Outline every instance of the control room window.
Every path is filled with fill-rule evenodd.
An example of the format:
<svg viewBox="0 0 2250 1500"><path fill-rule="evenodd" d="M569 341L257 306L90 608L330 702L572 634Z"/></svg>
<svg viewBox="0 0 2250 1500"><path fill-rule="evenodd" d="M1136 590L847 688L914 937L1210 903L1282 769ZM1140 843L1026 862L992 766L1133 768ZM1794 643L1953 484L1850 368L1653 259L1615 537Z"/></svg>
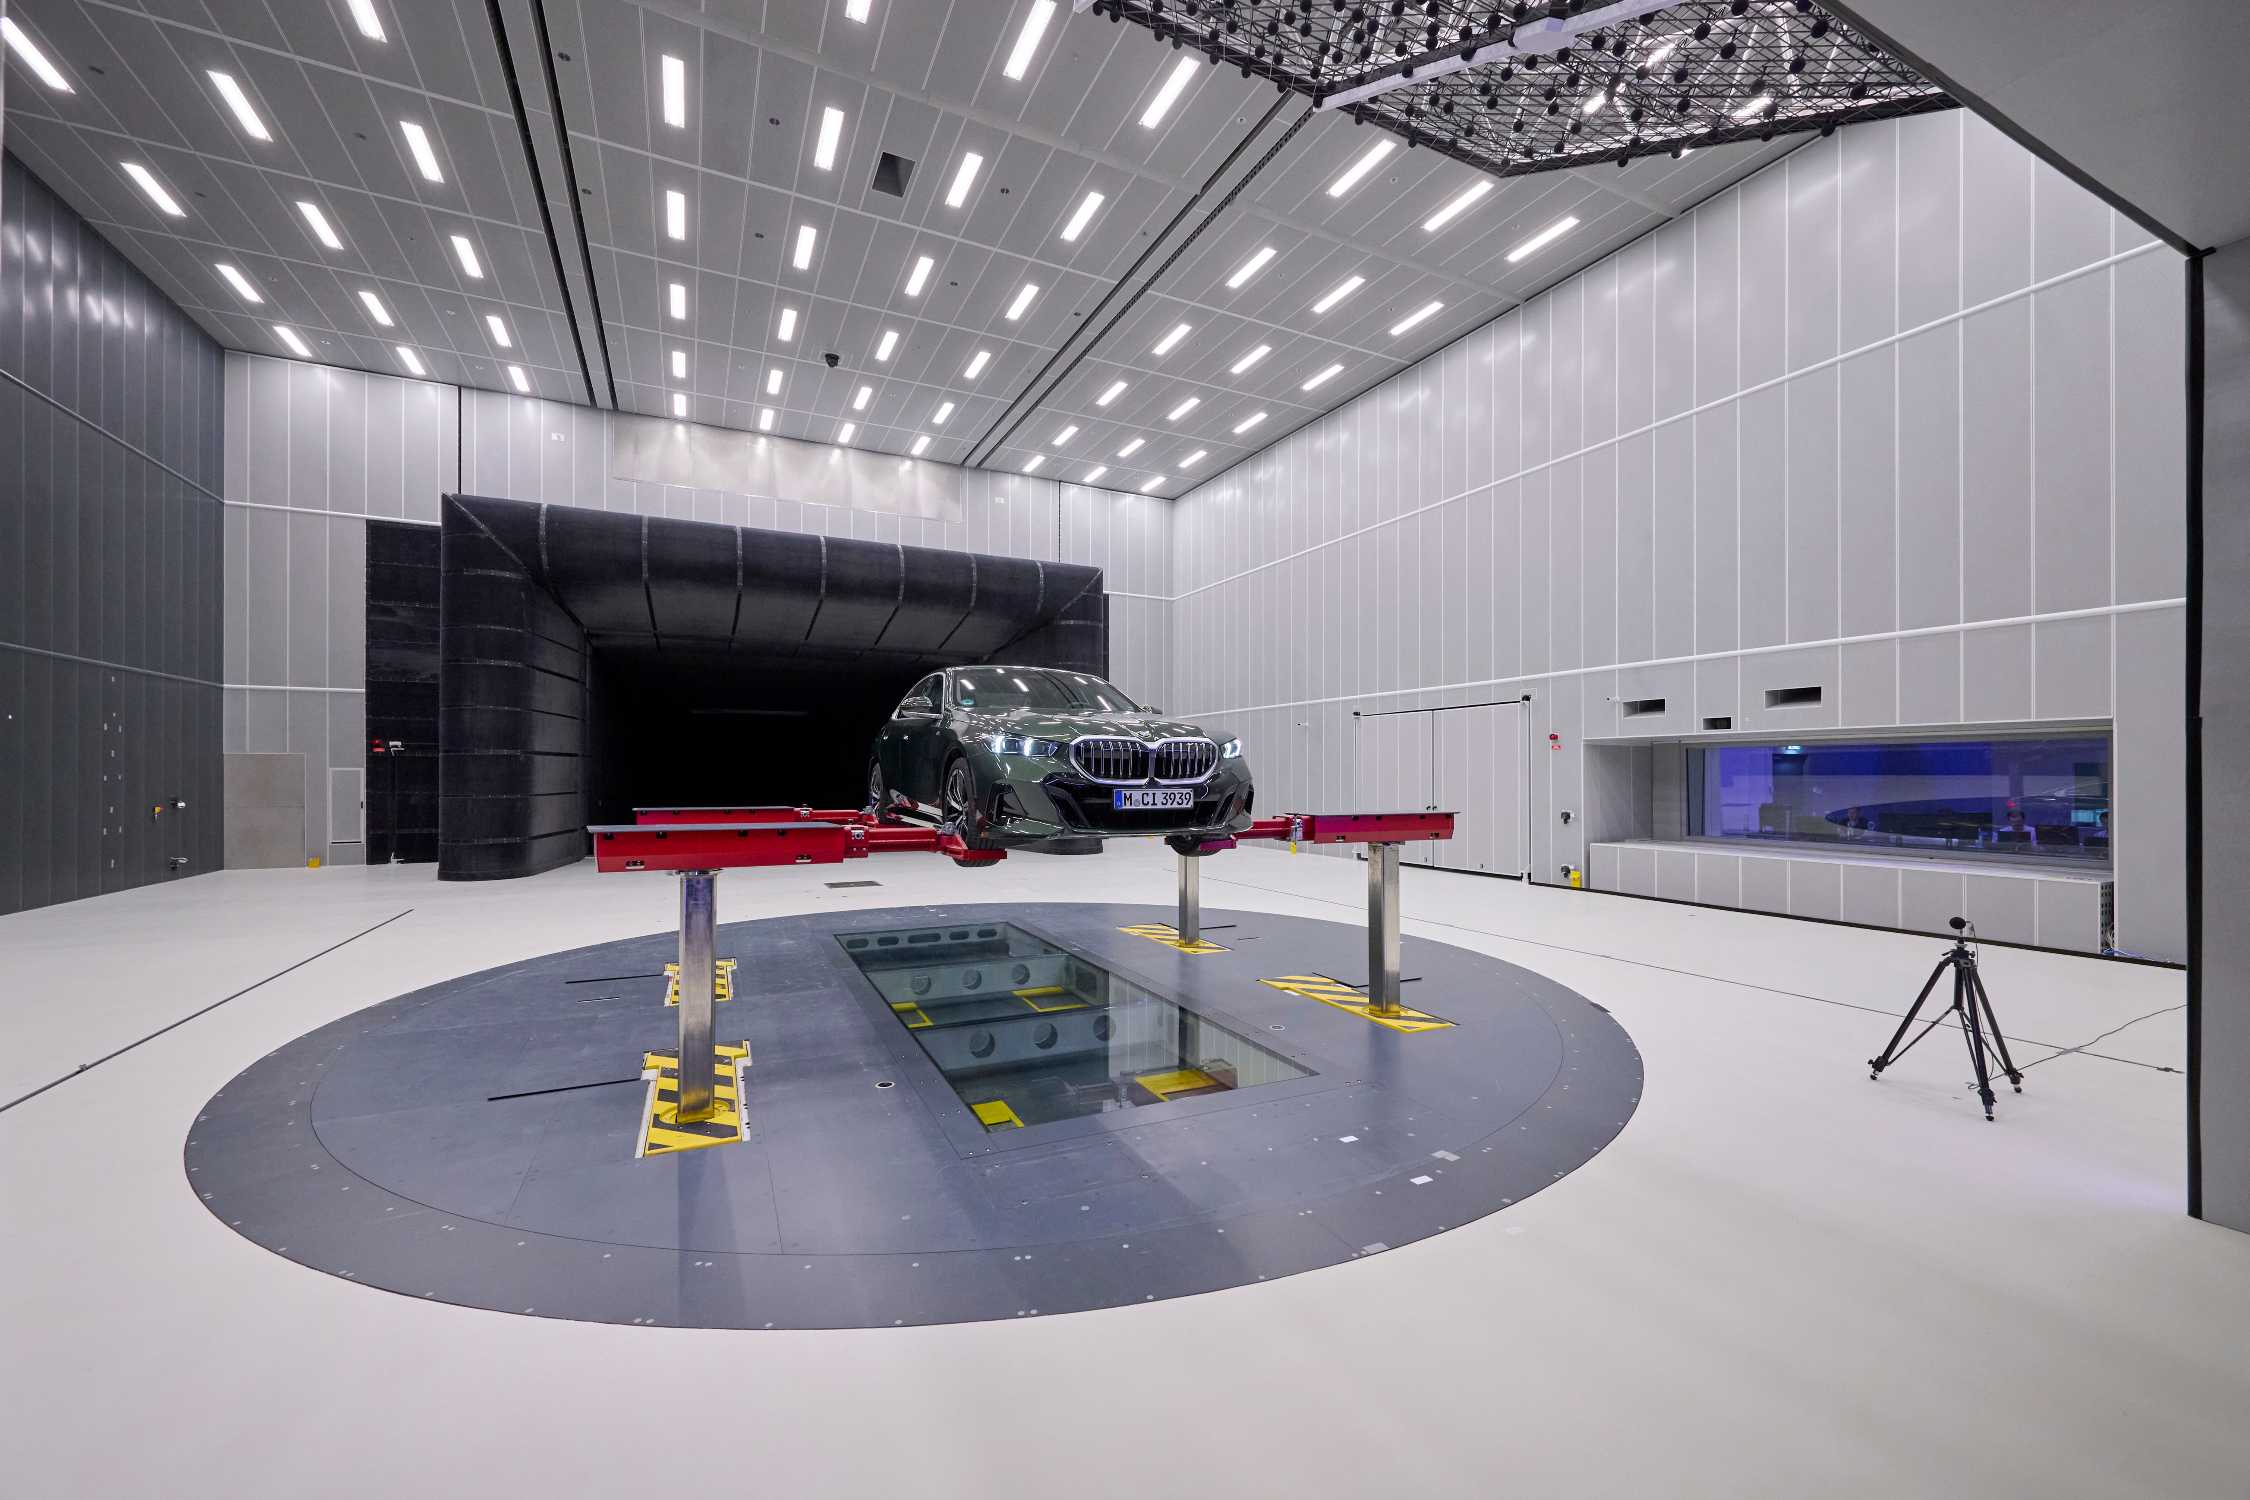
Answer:
<svg viewBox="0 0 2250 1500"><path fill-rule="evenodd" d="M2061 860L2107 864L2111 855L2111 750L2106 735L1934 740L1918 742L1800 742L1690 747L1688 832L1695 837L1946 857Z"/></svg>

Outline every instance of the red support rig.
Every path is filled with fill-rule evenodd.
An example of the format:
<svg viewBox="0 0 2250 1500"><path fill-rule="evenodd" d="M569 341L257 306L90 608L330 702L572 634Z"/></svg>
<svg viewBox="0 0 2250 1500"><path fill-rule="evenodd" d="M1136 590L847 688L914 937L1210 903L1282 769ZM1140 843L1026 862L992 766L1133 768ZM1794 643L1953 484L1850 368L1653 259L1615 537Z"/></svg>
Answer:
<svg viewBox="0 0 2250 1500"><path fill-rule="evenodd" d="M1356 843L1373 845L1451 839L1456 815L1451 812L1425 811L1421 812L1290 814L1255 820L1250 827L1227 838L1206 840L1201 847L1210 854L1250 841L1287 841L1293 843Z"/></svg>
<svg viewBox="0 0 2250 1500"><path fill-rule="evenodd" d="M745 807L737 808L637 808L635 824L590 827L597 867L601 872L706 870L838 863L879 853L938 853L967 868L987 867L1005 857L1005 850L973 850L953 831L916 824L881 822L863 810L820 810L803 807Z"/></svg>

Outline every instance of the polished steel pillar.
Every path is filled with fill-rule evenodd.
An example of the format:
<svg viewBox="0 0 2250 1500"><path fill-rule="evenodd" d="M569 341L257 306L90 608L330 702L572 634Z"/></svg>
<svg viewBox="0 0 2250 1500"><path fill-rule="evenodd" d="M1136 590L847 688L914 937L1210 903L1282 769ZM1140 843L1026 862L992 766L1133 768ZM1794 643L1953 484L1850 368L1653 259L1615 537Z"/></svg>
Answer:
<svg viewBox="0 0 2250 1500"><path fill-rule="evenodd" d="M690 1121L709 1119L714 1107L715 903L716 871L681 871L679 941L679 1120Z"/></svg>
<svg viewBox="0 0 2250 1500"><path fill-rule="evenodd" d="M1178 913L1175 925L1178 941L1183 944L1200 943L1200 858L1182 854L1178 858Z"/></svg>
<svg viewBox="0 0 2250 1500"><path fill-rule="evenodd" d="M1387 843L1369 845L1367 855L1368 890L1368 999L1371 1012L1386 1016L1400 1013L1400 942L1399 919L1400 846Z"/></svg>

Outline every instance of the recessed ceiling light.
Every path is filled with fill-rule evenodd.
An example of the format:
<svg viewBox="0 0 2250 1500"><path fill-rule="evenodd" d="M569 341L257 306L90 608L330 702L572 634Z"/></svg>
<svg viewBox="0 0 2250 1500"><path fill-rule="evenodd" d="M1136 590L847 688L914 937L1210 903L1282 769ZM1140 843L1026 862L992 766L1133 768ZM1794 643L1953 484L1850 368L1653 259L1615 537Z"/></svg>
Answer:
<svg viewBox="0 0 2250 1500"><path fill-rule="evenodd" d="M185 217L185 211L169 192L143 164L136 162L123 162L121 167L158 209L168 217Z"/></svg>
<svg viewBox="0 0 2250 1500"><path fill-rule="evenodd" d="M866 23L869 19L872 0L845 0L845 13L847 18L853 22Z"/></svg>
<svg viewBox="0 0 2250 1500"><path fill-rule="evenodd" d="M871 401L873 393L871 385L863 384L857 389L851 403L852 409L856 411L865 411Z"/></svg>
<svg viewBox="0 0 2250 1500"><path fill-rule="evenodd" d="M1490 192L1493 186L1492 179L1486 178L1480 180L1454 198L1423 222L1424 232L1435 232L1466 211Z"/></svg>
<svg viewBox="0 0 2250 1500"><path fill-rule="evenodd" d="M400 129L421 176L428 182L442 184L445 179L426 130L416 122L401 122Z"/></svg>
<svg viewBox="0 0 2250 1500"><path fill-rule="evenodd" d="M1506 258L1509 263L1518 263L1561 237L1577 226L1580 220L1575 216L1567 216L1550 225L1508 252Z"/></svg>
<svg viewBox="0 0 2250 1500"><path fill-rule="evenodd" d="M1115 456L1121 459L1128 458L1145 445L1145 439L1137 436L1120 448Z"/></svg>
<svg viewBox="0 0 2250 1500"><path fill-rule="evenodd" d="M1199 59L1191 54L1179 59L1138 122L1144 130L1156 127L1170 110L1199 65Z"/></svg>
<svg viewBox="0 0 2250 1500"><path fill-rule="evenodd" d="M905 294L910 297L915 297L920 295L934 267L934 259L927 255L918 257L911 271L904 288Z"/></svg>
<svg viewBox="0 0 2250 1500"><path fill-rule="evenodd" d="M0 15L0 36L34 74L50 89L66 94L75 92L73 86L46 55L13 20Z"/></svg>
<svg viewBox="0 0 2250 1500"><path fill-rule="evenodd" d="M269 142L273 138L238 82L231 74L216 70L207 70L207 76L235 117L244 132L258 141Z"/></svg>
<svg viewBox="0 0 2250 1500"><path fill-rule="evenodd" d="M1313 391L1340 373L1344 367L1341 363L1333 363L1302 384L1301 390L1307 392Z"/></svg>
<svg viewBox="0 0 2250 1500"><path fill-rule="evenodd" d="M897 348L899 336L896 330L886 329L880 337L873 357L879 362L888 362Z"/></svg>
<svg viewBox="0 0 2250 1500"><path fill-rule="evenodd" d="M426 370L420 358L414 350L402 345L395 348L395 352L402 365L412 375L419 378L426 375Z"/></svg>
<svg viewBox="0 0 2250 1500"><path fill-rule="evenodd" d="M1358 290L1365 282L1364 276L1353 275L1337 285L1312 305L1312 312L1317 315L1325 313Z"/></svg>
<svg viewBox="0 0 2250 1500"><path fill-rule="evenodd" d="M687 377L688 363L688 354L684 348L675 348L670 351L669 362L673 378L683 380Z"/></svg>
<svg viewBox="0 0 2250 1500"><path fill-rule="evenodd" d="M840 425L835 442L841 444L849 444L853 439L857 431L856 423L847 421Z"/></svg>
<svg viewBox="0 0 2250 1500"><path fill-rule="evenodd" d="M769 432L773 430L776 414L773 408L767 407L760 410L757 425L760 432Z"/></svg>
<svg viewBox="0 0 2250 1500"><path fill-rule="evenodd" d="M1143 483L1140 487L1140 493L1150 493L1159 488L1167 482L1167 476L1158 475Z"/></svg>
<svg viewBox="0 0 2250 1500"><path fill-rule="evenodd" d="M678 418L685 418L688 411L688 399L686 393L674 393L671 404L673 415Z"/></svg>
<svg viewBox="0 0 2250 1500"><path fill-rule="evenodd" d="M990 351L979 349L973 356L964 371L964 378L973 382L986 367L991 357Z"/></svg>
<svg viewBox="0 0 2250 1500"><path fill-rule="evenodd" d="M329 250L341 250L343 246L325 213L319 205L310 200L297 200L297 206L301 215L317 240Z"/></svg>
<svg viewBox="0 0 2250 1500"><path fill-rule="evenodd" d="M273 330L282 343L297 357L309 359L312 353L300 336L291 326L274 324Z"/></svg>
<svg viewBox="0 0 2250 1500"><path fill-rule="evenodd" d="M927 449L931 440L928 435L923 434L916 437L910 447L910 453L914 456L921 456Z"/></svg>
<svg viewBox="0 0 2250 1500"><path fill-rule="evenodd" d="M1179 344L1192 330L1192 325L1183 322L1178 324L1153 347L1152 354L1161 357Z"/></svg>
<svg viewBox="0 0 2250 1500"><path fill-rule="evenodd" d="M835 164L846 116L842 110L834 107L824 107L814 154L815 169L825 171L832 170Z"/></svg>
<svg viewBox="0 0 2250 1500"><path fill-rule="evenodd" d="M1384 137L1371 146L1328 186L1327 195L1342 198L1395 149L1395 141Z"/></svg>
<svg viewBox="0 0 2250 1500"><path fill-rule="evenodd" d="M1108 467L1104 465L1097 465L1083 476L1083 482L1089 484L1096 483L1108 473Z"/></svg>
<svg viewBox="0 0 2250 1500"><path fill-rule="evenodd" d="M675 320L685 320L687 316L687 290L684 284L679 282L670 282L667 289L668 311L670 317Z"/></svg>
<svg viewBox="0 0 2250 1500"><path fill-rule="evenodd" d="M1060 232L1060 238L1067 242L1075 242L1105 201L1103 193L1090 191L1080 202Z"/></svg>
<svg viewBox="0 0 2250 1500"><path fill-rule="evenodd" d="M465 275L472 279L483 280L484 272L473 242L466 235L454 234L450 238L460 268Z"/></svg>
<svg viewBox="0 0 2250 1500"><path fill-rule="evenodd" d="M779 396L784 383L784 372L778 366L769 370L765 388L768 396Z"/></svg>
<svg viewBox="0 0 2250 1500"><path fill-rule="evenodd" d="M1113 403L1128 387L1129 383L1123 379L1113 382L1096 400L1096 406L1105 407Z"/></svg>
<svg viewBox="0 0 2250 1500"><path fill-rule="evenodd" d="M1738 121L1747 120L1774 103L1772 94L1762 94L1732 111L1732 118Z"/></svg>
<svg viewBox="0 0 2250 1500"><path fill-rule="evenodd" d="M1026 283L1019 290L1006 311L1005 316L1009 321L1019 321L1041 289L1036 284Z"/></svg>
<svg viewBox="0 0 2250 1500"><path fill-rule="evenodd" d="M974 152L964 153L945 198L946 206L959 209L965 202L983 163L982 155Z"/></svg>
<svg viewBox="0 0 2250 1500"><path fill-rule="evenodd" d="M372 0L347 0L348 7L361 34L372 41L387 42L387 36Z"/></svg>
<svg viewBox="0 0 2250 1500"><path fill-rule="evenodd" d="M1255 347L1230 367L1230 374L1238 376L1245 373L1256 365L1271 352L1271 345L1262 344Z"/></svg>
<svg viewBox="0 0 2250 1500"><path fill-rule="evenodd" d="M1186 456L1178 463L1178 468L1184 471L1201 462L1208 454L1208 450L1199 448Z"/></svg>
<svg viewBox="0 0 2250 1500"><path fill-rule="evenodd" d="M1079 426L1072 424L1061 429L1050 442L1050 447L1058 449L1065 446L1076 437L1079 431Z"/></svg>
<svg viewBox="0 0 2250 1500"><path fill-rule="evenodd" d="M1267 413L1262 410L1253 414L1232 428L1233 434L1237 436L1243 435L1260 424L1266 419Z"/></svg>
<svg viewBox="0 0 2250 1500"><path fill-rule="evenodd" d="M1230 289L1239 289L1273 259L1276 253L1273 247L1267 246L1259 249L1227 279L1226 285Z"/></svg>
<svg viewBox="0 0 2250 1500"><path fill-rule="evenodd" d="M529 394L531 387L527 373L522 366L512 364L506 367L509 379L515 390L520 393Z"/></svg>
<svg viewBox="0 0 2250 1500"><path fill-rule="evenodd" d="M380 328L391 328L395 322L377 292L371 289L361 289L357 294L372 321Z"/></svg>
<svg viewBox="0 0 2250 1500"><path fill-rule="evenodd" d="M1004 75L1011 80L1020 80L1024 77L1030 62L1052 18L1055 8L1054 0L1035 0L1003 69Z"/></svg>
<svg viewBox="0 0 2250 1500"><path fill-rule="evenodd" d="M932 418L932 425L944 425L953 413L955 409L955 403L949 400L942 403L934 412Z"/></svg>
<svg viewBox="0 0 2250 1500"><path fill-rule="evenodd" d="M687 203L684 191L668 188L665 192L665 219L667 236L674 240L685 240L687 233Z"/></svg>
<svg viewBox="0 0 2250 1500"><path fill-rule="evenodd" d="M1028 473L1036 472L1045 462L1045 454L1034 454L1023 464L1023 472Z"/></svg>
<svg viewBox="0 0 2250 1500"><path fill-rule="evenodd" d="M684 59L665 53L660 60L662 110L665 123L671 127L682 128L686 125L686 81Z"/></svg>
<svg viewBox="0 0 2250 1500"><path fill-rule="evenodd" d="M786 343L794 340L798 314L794 307L784 307L779 311L777 325L777 341Z"/></svg>
<svg viewBox="0 0 2250 1500"><path fill-rule="evenodd" d="M818 234L814 226L803 225L799 227L793 259L794 267L799 270L808 270L811 264Z"/></svg>
<svg viewBox="0 0 2250 1500"><path fill-rule="evenodd" d="M229 284L239 297L247 303L255 305L263 302L263 297L245 275L231 263L216 263L215 268Z"/></svg>
<svg viewBox="0 0 2250 1500"><path fill-rule="evenodd" d="M1392 337L1400 336L1443 309L1444 302L1432 300L1390 328L1389 332Z"/></svg>
<svg viewBox="0 0 2250 1500"><path fill-rule="evenodd" d="M1191 396L1167 414L1166 421L1176 423L1200 405L1200 397Z"/></svg>
<svg viewBox="0 0 2250 1500"><path fill-rule="evenodd" d="M502 349L513 348L513 343L509 331L503 319L498 314L487 314L485 319L488 330L495 344Z"/></svg>

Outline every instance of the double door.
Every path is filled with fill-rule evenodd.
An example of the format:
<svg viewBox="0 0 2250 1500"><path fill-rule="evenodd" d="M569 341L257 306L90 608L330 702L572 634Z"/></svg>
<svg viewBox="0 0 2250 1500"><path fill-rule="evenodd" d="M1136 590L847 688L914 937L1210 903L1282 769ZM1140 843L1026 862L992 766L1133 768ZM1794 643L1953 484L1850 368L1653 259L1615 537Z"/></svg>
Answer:
<svg viewBox="0 0 2250 1500"><path fill-rule="evenodd" d="M1367 811L1448 810L1458 813L1453 839L1405 845L1402 863L1520 877L1529 871L1529 786L1526 706L1518 701L1448 709L1366 713L1359 718L1360 808Z"/></svg>

